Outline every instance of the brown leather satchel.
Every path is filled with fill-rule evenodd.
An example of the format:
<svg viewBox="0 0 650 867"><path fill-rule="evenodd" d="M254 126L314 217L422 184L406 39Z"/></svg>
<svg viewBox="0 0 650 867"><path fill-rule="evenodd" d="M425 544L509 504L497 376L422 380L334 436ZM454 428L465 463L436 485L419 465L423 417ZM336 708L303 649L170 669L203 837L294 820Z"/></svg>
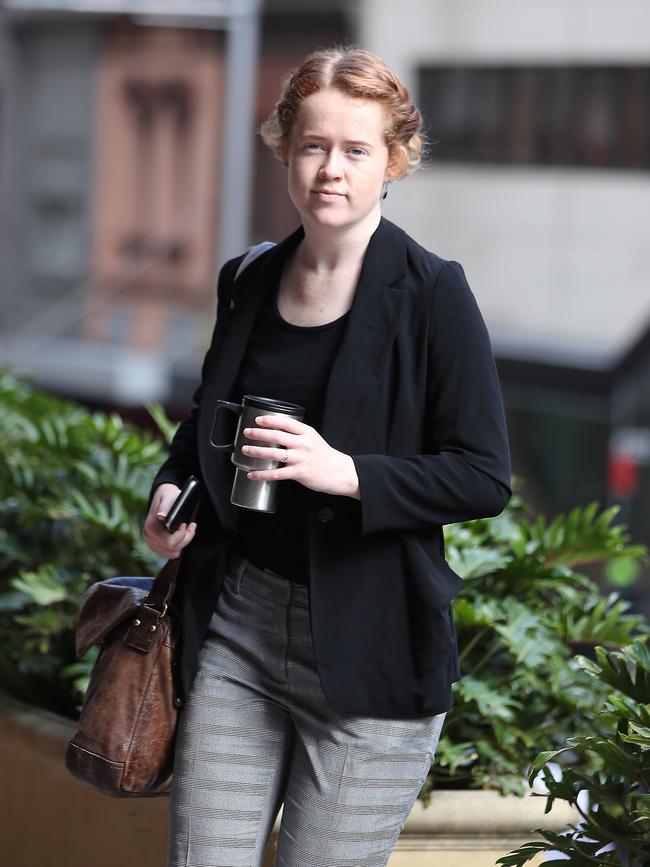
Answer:
<svg viewBox="0 0 650 867"><path fill-rule="evenodd" d="M92 645L100 644L100 653L92 670L77 729L67 748L66 765L72 774L84 783L105 794L119 797L165 795L170 788L178 708L181 704L177 689L174 656L179 637L177 615L171 606L180 558L166 563L156 578L114 578L98 582L89 588L81 602L76 631L76 652L82 657Z"/></svg>

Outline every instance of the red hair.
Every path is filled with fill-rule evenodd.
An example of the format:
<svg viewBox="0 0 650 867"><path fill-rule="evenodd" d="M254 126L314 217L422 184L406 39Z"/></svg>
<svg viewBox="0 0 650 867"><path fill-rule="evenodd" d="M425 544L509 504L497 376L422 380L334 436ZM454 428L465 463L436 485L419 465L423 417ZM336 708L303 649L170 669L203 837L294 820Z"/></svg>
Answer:
<svg viewBox="0 0 650 867"><path fill-rule="evenodd" d="M368 51L351 47L334 47L315 51L308 55L299 68L293 71L285 84L273 112L261 125L260 132L264 141L279 159L284 160L289 136L303 100L314 93L329 87L336 88L352 97L379 101L385 108L387 121L386 144L397 157L394 178L399 180L420 166L423 144L421 136L422 117L401 80L378 56Z"/></svg>

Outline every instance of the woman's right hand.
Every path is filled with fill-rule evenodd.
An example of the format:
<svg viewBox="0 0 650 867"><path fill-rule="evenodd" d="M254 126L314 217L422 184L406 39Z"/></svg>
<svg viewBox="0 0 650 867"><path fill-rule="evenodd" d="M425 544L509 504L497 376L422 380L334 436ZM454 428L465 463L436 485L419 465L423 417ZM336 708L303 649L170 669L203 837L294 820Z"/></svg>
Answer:
<svg viewBox="0 0 650 867"><path fill-rule="evenodd" d="M194 537L197 527L196 522L182 523L176 531L170 534L164 527L164 521L169 511L180 491L179 487L170 483L165 483L158 486L153 495L149 511L143 529L143 537L147 545L156 553L170 559L175 559L180 555L181 551Z"/></svg>

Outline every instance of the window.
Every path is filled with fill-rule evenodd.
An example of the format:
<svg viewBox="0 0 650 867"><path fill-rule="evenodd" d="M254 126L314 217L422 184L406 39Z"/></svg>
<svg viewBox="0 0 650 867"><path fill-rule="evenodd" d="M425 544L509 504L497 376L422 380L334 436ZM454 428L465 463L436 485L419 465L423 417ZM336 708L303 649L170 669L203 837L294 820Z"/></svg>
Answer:
<svg viewBox="0 0 650 867"><path fill-rule="evenodd" d="M565 67L456 66L419 69L419 103L424 114L434 162L446 161L585 166L639 169L650 169L650 67L625 66L611 67L583 66Z"/></svg>

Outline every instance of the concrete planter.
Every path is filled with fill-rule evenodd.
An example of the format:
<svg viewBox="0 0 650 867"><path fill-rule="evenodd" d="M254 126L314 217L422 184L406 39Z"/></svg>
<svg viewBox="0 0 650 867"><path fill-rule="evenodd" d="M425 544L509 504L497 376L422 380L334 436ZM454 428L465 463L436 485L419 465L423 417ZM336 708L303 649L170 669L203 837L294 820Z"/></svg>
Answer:
<svg viewBox="0 0 650 867"><path fill-rule="evenodd" d="M0 808L4 859L14 867L149 867L164 867L165 861L168 798L113 800L82 786L64 768L64 752L75 726L70 720L5 700L0 703L0 766L2 773ZM533 837L532 828L543 826L561 832L575 817L573 810L558 802L549 816L542 815L546 799L503 797L491 791L436 791L427 809L417 802L406 823L388 867L493 867L495 858ZM277 821L267 852L265 867L272 867Z"/></svg>

